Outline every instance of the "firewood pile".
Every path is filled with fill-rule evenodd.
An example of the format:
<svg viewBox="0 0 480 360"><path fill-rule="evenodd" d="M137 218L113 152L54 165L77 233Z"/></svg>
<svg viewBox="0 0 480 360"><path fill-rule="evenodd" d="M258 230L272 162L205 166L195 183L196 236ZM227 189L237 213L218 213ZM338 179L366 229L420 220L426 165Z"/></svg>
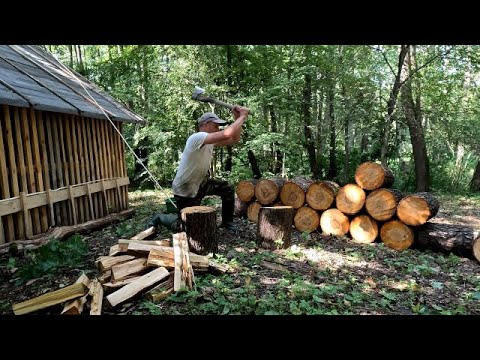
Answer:
<svg viewBox="0 0 480 360"><path fill-rule="evenodd" d="M430 249L447 253L452 252L462 256L470 257L480 261L480 237L478 231L462 226L439 224L428 222L438 213L439 203L433 194L426 192L404 194L399 190L391 188L394 181L394 176L391 170L374 162L365 162L358 166L355 173L355 183L349 183L343 186L329 180L315 181L307 177L296 177L290 180L279 178L240 181L236 186L235 214L258 224L260 208L268 207L289 206L295 209L294 226L298 231L309 233L318 230L327 235L348 236L352 241L360 243L371 243L377 240L383 241L388 247L398 250L403 250L414 246L421 249Z"/></svg>
<svg viewBox="0 0 480 360"><path fill-rule="evenodd" d="M114 308L118 305L136 296L142 295L147 299L153 302L158 302L166 298L174 292L195 288L195 273L202 272L222 273L231 272L231 268L217 262L212 257L199 255L189 251L187 236L185 232L173 234L172 241L167 239L159 240L145 240L155 232L156 228L152 227L129 239L121 239L110 248L108 256L101 256L97 259L96 263L100 276L90 280L85 274L81 275L75 283L55 291L47 293L35 298L13 305L13 310L16 315L25 314L59 304L65 304L61 314L81 314L86 303L90 309L90 315L100 315L104 299L110 307Z"/></svg>

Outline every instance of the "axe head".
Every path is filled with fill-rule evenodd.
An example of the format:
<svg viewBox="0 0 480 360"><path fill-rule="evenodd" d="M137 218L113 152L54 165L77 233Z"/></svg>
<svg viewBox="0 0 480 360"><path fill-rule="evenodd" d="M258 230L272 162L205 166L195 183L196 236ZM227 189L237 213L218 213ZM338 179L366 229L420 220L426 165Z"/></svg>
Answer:
<svg viewBox="0 0 480 360"><path fill-rule="evenodd" d="M197 86L195 86L194 93L193 91L192 98L193 100L197 100L198 96L205 92L205 90L204 89Z"/></svg>

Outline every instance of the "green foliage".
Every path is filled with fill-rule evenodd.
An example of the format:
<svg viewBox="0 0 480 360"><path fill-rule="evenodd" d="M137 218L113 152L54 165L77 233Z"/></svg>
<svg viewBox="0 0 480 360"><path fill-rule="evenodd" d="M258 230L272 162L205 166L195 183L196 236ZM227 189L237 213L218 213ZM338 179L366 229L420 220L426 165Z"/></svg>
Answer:
<svg viewBox="0 0 480 360"><path fill-rule="evenodd" d="M82 262L87 253L88 247L80 235L77 234L64 241L52 240L39 248L27 253L27 262L19 268L16 274L18 283L20 284L30 279L37 278L46 275L52 275L63 269L70 268L76 268L81 267Z"/></svg>

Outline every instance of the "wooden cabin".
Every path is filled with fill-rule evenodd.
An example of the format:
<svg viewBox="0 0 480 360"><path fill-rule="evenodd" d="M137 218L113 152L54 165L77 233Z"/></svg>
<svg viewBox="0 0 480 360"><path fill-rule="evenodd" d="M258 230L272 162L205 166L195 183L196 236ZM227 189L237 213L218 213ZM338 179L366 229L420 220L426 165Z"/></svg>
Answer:
<svg viewBox="0 0 480 360"><path fill-rule="evenodd" d="M77 224L103 217L128 208L128 180L125 159L125 147L121 135L123 122L146 123L143 119L83 77L57 61L55 57L36 46L0 45L0 245L16 240L30 239L46 232L51 227Z"/></svg>

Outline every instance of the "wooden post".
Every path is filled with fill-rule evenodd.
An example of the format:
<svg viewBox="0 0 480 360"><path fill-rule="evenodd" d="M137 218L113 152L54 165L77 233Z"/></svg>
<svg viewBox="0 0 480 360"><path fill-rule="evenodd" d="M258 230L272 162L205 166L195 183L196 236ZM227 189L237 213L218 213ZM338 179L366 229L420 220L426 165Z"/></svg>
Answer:
<svg viewBox="0 0 480 360"><path fill-rule="evenodd" d="M105 206L106 214L109 215L109 210L108 205L107 196L104 183L104 181L102 178L101 182L101 186L104 200Z"/></svg>
<svg viewBox="0 0 480 360"><path fill-rule="evenodd" d="M91 191L91 187L90 189L91 184L89 183L87 183L87 193L89 205L91 215L91 219L95 219L95 215L93 207Z"/></svg>
<svg viewBox="0 0 480 360"><path fill-rule="evenodd" d="M77 223L77 215L76 211L74 198L72 190L72 185L69 185L68 188L68 190L70 202L72 209L73 218L74 224L75 226Z"/></svg>
<svg viewBox="0 0 480 360"><path fill-rule="evenodd" d="M195 206L182 209L181 214L182 223L188 238L188 244L191 252L201 255L205 255L218 252L218 243L216 237L216 211L214 208L203 206Z"/></svg>
<svg viewBox="0 0 480 360"><path fill-rule="evenodd" d="M54 206L53 205L51 190L49 187L46 191L47 200L49 204L50 215L51 225L54 226L56 226L55 225Z"/></svg>
<svg viewBox="0 0 480 360"><path fill-rule="evenodd" d="M120 188L118 182L118 176L115 180L117 195L118 200L118 204L117 211L123 207L121 205L122 201L120 192Z"/></svg>
<svg viewBox="0 0 480 360"><path fill-rule="evenodd" d="M27 239L31 239L33 237L32 222L29 212L26 206L26 195L25 191L20 193L21 206L24 215L25 231L26 237Z"/></svg>
<svg viewBox="0 0 480 360"><path fill-rule="evenodd" d="M259 211L257 237L257 245L263 248L272 250L291 247L291 235L293 222L295 213L295 209L291 206L279 206L277 207L262 207Z"/></svg>

